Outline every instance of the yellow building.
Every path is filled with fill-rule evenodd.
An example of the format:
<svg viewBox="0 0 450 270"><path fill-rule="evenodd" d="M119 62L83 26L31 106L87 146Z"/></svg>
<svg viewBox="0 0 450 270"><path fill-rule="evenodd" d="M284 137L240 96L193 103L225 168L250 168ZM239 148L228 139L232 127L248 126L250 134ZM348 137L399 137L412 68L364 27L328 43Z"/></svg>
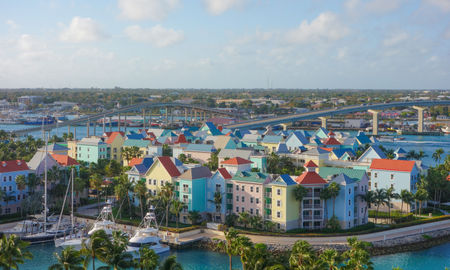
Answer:
<svg viewBox="0 0 450 270"><path fill-rule="evenodd" d="M277 148L279 143L282 141L283 137L281 136L269 135L265 135L260 144L266 148L266 152L269 154L276 151Z"/></svg>
<svg viewBox="0 0 450 270"><path fill-rule="evenodd" d="M176 183L176 178L181 175L180 171L176 166L171 158L167 156L161 156L163 157L158 157L154 159L154 163L152 165L148 170L145 175L147 188L152 195L156 195L166 183L172 183L175 187Z"/></svg>
<svg viewBox="0 0 450 270"><path fill-rule="evenodd" d="M148 155L149 154L148 147L152 145L151 141L149 140L142 140L132 139L128 139L124 141L122 146L122 150L127 148L136 147L139 149L140 153L141 153L139 157L144 157ZM128 166L128 162L125 155L122 155L122 161L124 166Z"/></svg>
<svg viewBox="0 0 450 270"><path fill-rule="evenodd" d="M271 195L271 220L277 224L277 228L285 231L294 229L299 228L299 221L300 203L295 198L294 194L294 190L297 184L289 175L285 174L286 175L281 175L268 185L270 187Z"/></svg>
<svg viewBox="0 0 450 270"><path fill-rule="evenodd" d="M110 159L122 163L122 147L124 143L125 139L124 134L123 132L119 132L115 131L117 132L108 132L104 133L105 141L110 147Z"/></svg>
<svg viewBox="0 0 450 270"><path fill-rule="evenodd" d="M77 142L76 140L72 140L67 142L67 148L69 149L67 153L67 155L76 160L78 159L77 156Z"/></svg>

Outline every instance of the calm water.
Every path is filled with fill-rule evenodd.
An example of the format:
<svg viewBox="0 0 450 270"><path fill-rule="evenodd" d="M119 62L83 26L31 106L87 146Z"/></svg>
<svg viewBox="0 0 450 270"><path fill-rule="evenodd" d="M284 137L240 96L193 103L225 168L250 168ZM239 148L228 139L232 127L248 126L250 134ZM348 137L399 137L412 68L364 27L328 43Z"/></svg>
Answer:
<svg viewBox="0 0 450 270"><path fill-rule="evenodd" d="M375 270L389 270L393 267L400 267L404 270L442 270L446 267L450 267L450 243L444 245L438 246L419 252L411 252L375 257L373 259ZM204 270L208 269L223 270L228 270L228 257L224 254L201 250L184 250L171 253L176 255L178 261L182 264L184 269L189 270ZM41 270L46 269L56 261L52 253L62 250L56 248L51 244L43 244L41 245L32 246L29 248L34 255L34 259L25 263L20 269L25 270ZM233 258L233 268L241 268L239 258ZM162 259L168 256L164 255Z"/></svg>

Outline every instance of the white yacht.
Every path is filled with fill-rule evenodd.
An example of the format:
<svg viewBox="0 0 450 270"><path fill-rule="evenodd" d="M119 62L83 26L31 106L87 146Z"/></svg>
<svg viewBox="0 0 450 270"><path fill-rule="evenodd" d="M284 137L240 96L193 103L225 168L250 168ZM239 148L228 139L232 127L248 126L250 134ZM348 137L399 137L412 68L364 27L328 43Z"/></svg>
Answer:
<svg viewBox="0 0 450 270"><path fill-rule="evenodd" d="M129 241L127 249L127 252L132 252L135 256L141 247L146 247L154 250L156 254L160 254L166 252L170 250L170 246L160 243L161 240L158 235L159 229L154 212L154 208L152 206L149 211L146 215L139 226L134 235Z"/></svg>

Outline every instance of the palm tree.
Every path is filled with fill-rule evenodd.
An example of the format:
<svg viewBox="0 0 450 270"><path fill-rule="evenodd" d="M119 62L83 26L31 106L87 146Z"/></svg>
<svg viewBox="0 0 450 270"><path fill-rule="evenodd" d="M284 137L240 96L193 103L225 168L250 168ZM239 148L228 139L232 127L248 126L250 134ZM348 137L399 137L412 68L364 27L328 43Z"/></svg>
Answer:
<svg viewBox="0 0 450 270"><path fill-rule="evenodd" d="M90 186L91 188L96 190L97 204L98 215L100 212L100 192L102 188L103 180L101 175L97 173L92 175L89 181L90 182Z"/></svg>
<svg viewBox="0 0 450 270"><path fill-rule="evenodd" d="M54 255L57 259L57 263L54 264L49 267L49 270L83 270L84 268L82 265L84 261L84 259L80 252L76 250L71 247L67 247L59 254L55 252Z"/></svg>
<svg viewBox="0 0 450 270"><path fill-rule="evenodd" d="M420 150L416 157L417 157L418 160L420 160L428 156L423 150Z"/></svg>
<svg viewBox="0 0 450 270"><path fill-rule="evenodd" d="M27 184L26 178L25 175L18 175L15 180L17 187L17 189L21 191L25 189Z"/></svg>
<svg viewBox="0 0 450 270"><path fill-rule="evenodd" d="M155 252L153 249L150 249L146 247L139 249L139 259L135 259L135 266L141 270L156 270L158 266L159 262L159 257Z"/></svg>
<svg viewBox="0 0 450 270"><path fill-rule="evenodd" d="M232 256L237 255L237 251L236 246L237 245L236 240L238 238L239 234L234 228L229 228L228 231L224 231L225 241L220 241L217 245L218 248L225 251L229 257L229 269L232 270Z"/></svg>
<svg viewBox="0 0 450 270"><path fill-rule="evenodd" d="M246 229L249 223L250 223L250 219L251 217L249 213L247 212L241 212L240 214L239 212L238 222L243 225L245 229Z"/></svg>
<svg viewBox="0 0 450 270"><path fill-rule="evenodd" d="M15 269L19 269L19 264L23 264L25 259L32 259L33 257L30 251L26 251L26 247L30 244L21 240L14 234L9 237L9 238L4 234L0 240L0 267L6 270Z"/></svg>
<svg viewBox="0 0 450 270"><path fill-rule="evenodd" d="M372 264L373 264L370 259L370 255L367 249L371 244L366 242L360 241L355 237L351 237L347 239L350 249L344 252L343 256L346 260L345 264L344 269L360 270L373 269Z"/></svg>
<svg viewBox="0 0 450 270"><path fill-rule="evenodd" d="M188 214L188 218L194 226L195 225L198 223L199 219L201 219L202 216L201 215L198 210L192 210L194 211L189 211Z"/></svg>
<svg viewBox="0 0 450 270"><path fill-rule="evenodd" d="M406 154L405 158L409 160L414 159L417 157L417 154L415 150L411 150Z"/></svg>
<svg viewBox="0 0 450 270"><path fill-rule="evenodd" d="M220 191L216 191L214 194L214 199L209 201L214 203L216 211L215 212L220 214L221 210L222 202L223 199L222 194ZM215 218L214 219L215 221Z"/></svg>
<svg viewBox="0 0 450 270"><path fill-rule="evenodd" d="M390 222L392 221L390 220L391 214L391 200L393 199L397 199L399 198L399 194L395 193L394 190L395 190L394 187L391 187L386 190L386 199L388 207L388 214Z"/></svg>
<svg viewBox="0 0 450 270"><path fill-rule="evenodd" d="M332 198L333 212L333 218L335 215L335 202L336 198L339 194L341 188L340 184L336 183L337 182L332 182L327 188L331 198Z"/></svg>
<svg viewBox="0 0 450 270"><path fill-rule="evenodd" d="M254 229L260 229L262 227L263 223L263 218L259 215L253 215L255 216L251 216L249 222L250 226Z"/></svg>
<svg viewBox="0 0 450 270"><path fill-rule="evenodd" d="M327 200L331 199L331 195L328 188L324 188L320 194L320 199L324 201L325 220L324 221L326 222L328 218L328 213Z"/></svg>
<svg viewBox="0 0 450 270"><path fill-rule="evenodd" d="M264 230L269 231L274 231L275 227L276 227L276 223L273 222L269 220L264 220L263 225Z"/></svg>
<svg viewBox="0 0 450 270"><path fill-rule="evenodd" d="M368 215L367 214L367 209L370 208L373 203L375 203L375 192L371 190L369 190L364 194L358 196L362 197L360 198L366 202L367 206L365 209L365 213L364 216Z"/></svg>
<svg viewBox="0 0 450 270"><path fill-rule="evenodd" d="M179 217L180 213L186 206L186 204L178 200L173 200L171 205L170 212L176 216L176 226L178 229L179 225Z"/></svg>
<svg viewBox="0 0 450 270"><path fill-rule="evenodd" d="M249 238L244 236L238 236L236 239L236 247L237 255L239 255L244 270L248 269L249 257L251 250L253 247L253 245Z"/></svg>
<svg viewBox="0 0 450 270"><path fill-rule="evenodd" d="M310 262L316 259L315 256L314 252L311 245L307 242L303 240L299 240L293 245L289 259L289 264L292 270L293 269L309 269Z"/></svg>
<svg viewBox="0 0 450 270"><path fill-rule="evenodd" d="M401 205L401 213L403 213L403 204L405 203L409 205L413 200L413 194L409 191L405 189L402 189L400 193Z"/></svg>
<svg viewBox="0 0 450 270"><path fill-rule="evenodd" d="M148 191L146 185L145 181L139 181L135 184L134 189L134 193L139 197L139 201L141 213L141 218L145 217L144 216L144 210L147 194Z"/></svg>
<svg viewBox="0 0 450 270"><path fill-rule="evenodd" d="M308 189L303 186L299 185L296 185L293 191L294 192L294 196L295 200L299 202L299 216L302 217L302 207L303 199L308 193Z"/></svg>
<svg viewBox="0 0 450 270"><path fill-rule="evenodd" d="M165 208L165 226L168 227L169 213L170 205L174 197L174 187L172 183L166 182L164 186L162 187L160 192L159 195L162 201Z"/></svg>
<svg viewBox="0 0 450 270"><path fill-rule="evenodd" d="M27 176L27 183L26 183L28 187L29 191L30 194L34 194L36 186L38 186L40 182L40 178L35 175L37 174L32 173Z"/></svg>
<svg viewBox="0 0 450 270"><path fill-rule="evenodd" d="M108 243L109 241L108 236L104 230L100 230L95 232L89 237L89 241L83 241L82 244L81 254L86 255L84 265L86 269L89 263L89 259L93 260L92 261L92 264L93 270L96 270L95 263L95 259L98 258L104 258L105 254L105 252L104 248Z"/></svg>
<svg viewBox="0 0 450 270"><path fill-rule="evenodd" d="M432 155L433 160L437 163L436 164L440 163L443 153L444 155L444 150L441 148L440 148L436 150Z"/></svg>
<svg viewBox="0 0 450 270"><path fill-rule="evenodd" d="M375 192L375 203L377 206L376 212L375 223L377 223L378 214L379 210L379 207L384 204L387 204L387 195L386 190L382 188L383 189L376 189Z"/></svg>
<svg viewBox="0 0 450 270"><path fill-rule="evenodd" d="M319 259L326 267L326 269L331 270L337 270L341 268L339 267L342 262L342 259L338 252L334 249L326 249L324 252L319 255Z"/></svg>
<svg viewBox="0 0 450 270"><path fill-rule="evenodd" d="M417 201L419 201L419 215L421 215L422 203L428 199L429 195L426 189L422 188L419 188L414 195L414 199Z"/></svg>
<svg viewBox="0 0 450 270"><path fill-rule="evenodd" d="M130 268L134 266L133 258L132 254L126 252L128 241L128 237L124 232L118 231L113 231L113 235L112 240L108 239L105 246L102 247L104 253L105 251L105 256L100 258L101 261L105 263L109 266L97 268L102 270L111 269L108 267L112 266L114 270L122 269L126 269Z"/></svg>
<svg viewBox="0 0 450 270"><path fill-rule="evenodd" d="M176 261L176 256L174 255L170 255L172 256L167 257L161 264L159 268L161 270L181 270L183 269L181 264Z"/></svg>

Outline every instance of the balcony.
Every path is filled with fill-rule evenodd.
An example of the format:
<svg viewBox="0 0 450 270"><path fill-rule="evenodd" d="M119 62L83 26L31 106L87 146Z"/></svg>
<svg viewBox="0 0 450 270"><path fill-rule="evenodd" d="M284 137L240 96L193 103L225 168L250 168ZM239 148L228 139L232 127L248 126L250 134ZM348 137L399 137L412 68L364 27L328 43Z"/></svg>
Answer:
<svg viewBox="0 0 450 270"><path fill-rule="evenodd" d="M190 194L191 193L191 189L189 188L183 188L182 191L183 193L187 193Z"/></svg>
<svg viewBox="0 0 450 270"><path fill-rule="evenodd" d="M272 216L270 215L265 215L265 219L267 220L271 220L272 218Z"/></svg>
<svg viewBox="0 0 450 270"><path fill-rule="evenodd" d="M312 215L303 215L303 220L312 220Z"/></svg>
<svg viewBox="0 0 450 270"><path fill-rule="evenodd" d="M183 197L182 202L186 204L190 204L191 202L191 200L189 199L184 198Z"/></svg>
<svg viewBox="0 0 450 270"><path fill-rule="evenodd" d="M312 208L312 204L303 204L303 209Z"/></svg>
<svg viewBox="0 0 450 270"><path fill-rule="evenodd" d="M263 195L267 198L271 198L272 197L272 193L271 192L267 192Z"/></svg>
<svg viewBox="0 0 450 270"><path fill-rule="evenodd" d="M227 199L226 203L228 204L232 204L232 199Z"/></svg>
<svg viewBox="0 0 450 270"><path fill-rule="evenodd" d="M313 192L309 192L304 196L307 197L313 197Z"/></svg>
<svg viewBox="0 0 450 270"><path fill-rule="evenodd" d="M323 205L321 204L314 204L314 208L323 208Z"/></svg>
<svg viewBox="0 0 450 270"><path fill-rule="evenodd" d="M314 219L322 219L322 215L314 215Z"/></svg>
<svg viewBox="0 0 450 270"><path fill-rule="evenodd" d="M225 192L229 193L233 193L233 189L231 188L227 188L227 191Z"/></svg>

